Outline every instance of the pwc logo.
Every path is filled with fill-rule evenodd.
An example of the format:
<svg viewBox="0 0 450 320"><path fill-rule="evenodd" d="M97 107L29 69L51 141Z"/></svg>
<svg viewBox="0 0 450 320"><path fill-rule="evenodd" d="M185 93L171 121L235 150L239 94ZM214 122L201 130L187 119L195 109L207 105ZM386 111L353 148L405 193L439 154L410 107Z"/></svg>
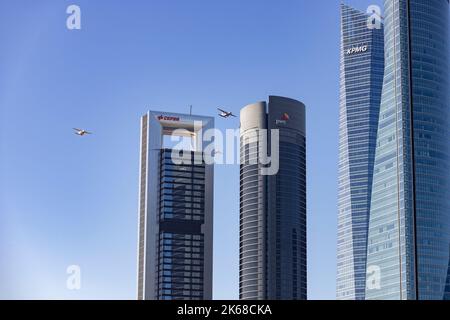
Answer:
<svg viewBox="0 0 450 320"><path fill-rule="evenodd" d="M165 116L161 115L156 118L160 121L173 121L177 122L181 120L180 119L179 117L167 116Z"/></svg>
<svg viewBox="0 0 450 320"><path fill-rule="evenodd" d="M284 113L281 117L281 119L276 120L276 125L286 125L287 123L290 119L290 117L288 113Z"/></svg>

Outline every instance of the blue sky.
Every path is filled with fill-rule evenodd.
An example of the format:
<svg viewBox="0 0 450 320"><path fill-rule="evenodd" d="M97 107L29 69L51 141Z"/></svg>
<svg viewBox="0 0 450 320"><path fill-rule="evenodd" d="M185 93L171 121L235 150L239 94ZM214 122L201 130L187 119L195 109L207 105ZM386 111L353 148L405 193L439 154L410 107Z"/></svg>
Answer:
<svg viewBox="0 0 450 320"><path fill-rule="evenodd" d="M180 0L122 1L116 0L28 1L3 1L0 5L0 156L0 298L135 299L139 147L139 117L149 109L188 113L190 104L196 114L215 115L217 105L237 113L247 104L266 99L270 94L286 96L303 101L307 107L308 183L308 289L310 299L331 299L335 298L339 81L339 0L308 1L304 0L267 1L257 0ZM237 165L215 167L214 299L236 299L238 295L238 214L239 174ZM80 5L82 14L82 30L69 31L66 27L66 7L71 4ZM66 290L66 267L73 264L81 266L82 286L80 291ZM350 0L345 2L363 10L370 4L380 4L379 0ZM238 127L238 120L215 119L217 127L222 129ZM96 134L82 139L72 133L72 127L88 128Z"/></svg>

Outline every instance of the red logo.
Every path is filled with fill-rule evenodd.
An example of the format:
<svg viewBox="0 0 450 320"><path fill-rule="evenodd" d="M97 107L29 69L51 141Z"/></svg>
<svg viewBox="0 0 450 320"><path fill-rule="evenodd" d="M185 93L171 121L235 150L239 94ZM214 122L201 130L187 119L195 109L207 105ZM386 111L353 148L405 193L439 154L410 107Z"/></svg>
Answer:
<svg viewBox="0 0 450 320"><path fill-rule="evenodd" d="M165 121L176 121L176 122L180 121L180 117L166 116L161 115L156 118L160 121L162 120Z"/></svg>
<svg viewBox="0 0 450 320"><path fill-rule="evenodd" d="M287 123L290 119L289 115L286 113L284 113L281 117L281 119L277 120L276 121L276 125L287 125Z"/></svg>

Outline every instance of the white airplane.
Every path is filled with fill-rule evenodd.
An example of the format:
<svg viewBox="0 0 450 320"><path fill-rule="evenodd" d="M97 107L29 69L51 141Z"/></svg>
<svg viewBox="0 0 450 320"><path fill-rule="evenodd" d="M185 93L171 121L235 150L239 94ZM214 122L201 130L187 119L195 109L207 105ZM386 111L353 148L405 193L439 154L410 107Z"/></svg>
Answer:
<svg viewBox="0 0 450 320"><path fill-rule="evenodd" d="M76 131L74 133L80 136L83 136L87 134L92 134L92 133L87 131L83 129L74 128L72 129Z"/></svg>
<svg viewBox="0 0 450 320"><path fill-rule="evenodd" d="M220 111L219 116L223 117L224 118L229 118L230 116L235 117L237 116L235 115L231 112L229 112L219 108L216 108Z"/></svg>

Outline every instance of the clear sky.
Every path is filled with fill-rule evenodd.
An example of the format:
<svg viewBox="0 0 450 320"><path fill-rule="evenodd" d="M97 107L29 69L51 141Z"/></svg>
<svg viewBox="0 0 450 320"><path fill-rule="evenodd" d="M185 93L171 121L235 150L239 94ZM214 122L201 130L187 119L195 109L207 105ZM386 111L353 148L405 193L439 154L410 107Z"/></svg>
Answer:
<svg viewBox="0 0 450 320"><path fill-rule="evenodd" d="M268 95L281 95L300 100L307 105L308 185L308 290L310 299L331 299L335 298L339 81L339 0L190 0L138 0L130 1L108 0L35 1L11 0L0 3L0 298L135 299L139 152L139 117L149 109L188 113L190 104L196 114L215 115L217 106L221 106L236 113L247 104L267 99ZM214 299L238 299L239 166L235 165L215 167ZM66 267L73 264L81 266L81 290L69 291L66 287ZM68 30L66 9L71 3L81 6L81 30ZM370 4L380 4L381 0L350 0L345 2L363 10ZM222 129L238 127L238 119L223 120L216 118L216 126ZM92 129L94 135L81 138L73 134L72 127Z"/></svg>

